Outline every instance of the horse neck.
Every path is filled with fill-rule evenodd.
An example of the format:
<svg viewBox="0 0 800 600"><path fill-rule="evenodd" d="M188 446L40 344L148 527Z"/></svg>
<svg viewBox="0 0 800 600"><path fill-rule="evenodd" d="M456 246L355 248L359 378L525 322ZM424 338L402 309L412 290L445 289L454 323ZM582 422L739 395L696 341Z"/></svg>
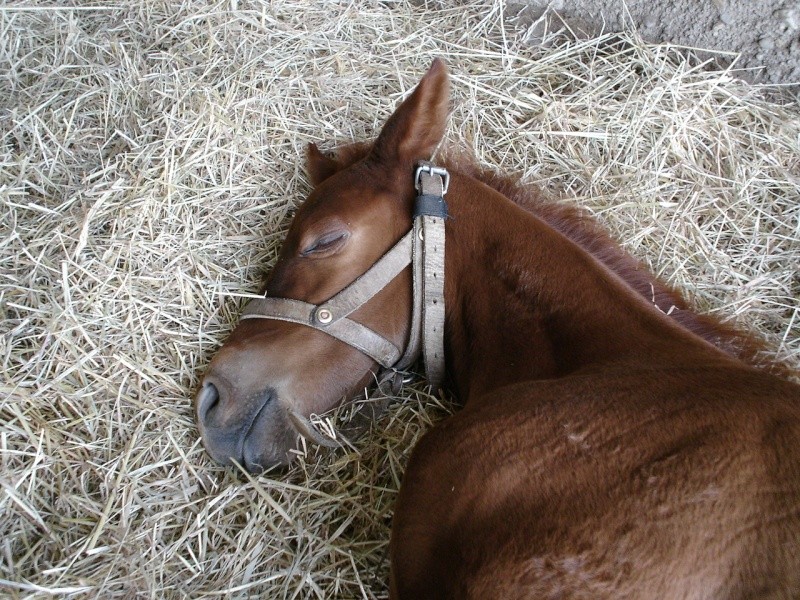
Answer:
<svg viewBox="0 0 800 600"><path fill-rule="evenodd" d="M519 381L551 378L593 367L619 365L685 363L710 354L725 357L707 342L685 330L661 313L585 249L493 189L469 177L454 174L448 199L452 218L447 221L446 304L448 308L446 328L446 349L451 378L462 400Z"/></svg>

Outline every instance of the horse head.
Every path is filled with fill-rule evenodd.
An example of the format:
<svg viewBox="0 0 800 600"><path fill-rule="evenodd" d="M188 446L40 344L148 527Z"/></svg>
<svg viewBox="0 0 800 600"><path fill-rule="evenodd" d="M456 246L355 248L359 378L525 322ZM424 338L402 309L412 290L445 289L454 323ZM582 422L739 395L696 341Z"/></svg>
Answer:
<svg viewBox="0 0 800 600"><path fill-rule="evenodd" d="M353 283L392 248L411 229L414 192L413 170L416 160L429 159L444 134L449 101L448 76L444 64L437 59L411 95L393 112L373 145L360 152L351 148L334 158L325 157L312 143L308 150L308 171L314 190L296 212L274 268L266 280L267 297L279 299L280 305L270 315L286 316L297 307L318 307ZM375 379L381 359L320 329L289 318L264 318L257 307L245 310L244 317L212 360L196 399L196 419L208 454L223 465L237 462L253 473L289 462L310 415L326 412L345 398L352 398ZM406 268L346 317L357 329L362 326L402 353L409 339L412 308L412 285L410 268ZM310 316L323 322L330 320L330 313L315 313Z"/></svg>

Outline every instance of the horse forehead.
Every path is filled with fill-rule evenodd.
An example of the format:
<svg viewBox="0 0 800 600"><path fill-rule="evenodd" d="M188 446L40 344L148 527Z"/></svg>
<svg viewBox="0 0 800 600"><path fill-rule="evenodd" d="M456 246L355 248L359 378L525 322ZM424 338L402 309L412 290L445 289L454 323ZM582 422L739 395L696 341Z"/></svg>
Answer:
<svg viewBox="0 0 800 600"><path fill-rule="evenodd" d="M352 185L344 185L332 187L321 187L314 190L307 200L298 210L296 219L301 227L312 226L327 219L336 218L350 224L366 219L370 220L378 216L392 206L392 195L385 189L379 186L373 186L363 182L356 182Z"/></svg>
<svg viewBox="0 0 800 600"><path fill-rule="evenodd" d="M371 163L361 162L336 173L318 185L311 193L301 209L311 212L323 208L336 206L342 209L352 209L356 210L370 206L379 200L395 196L403 187L404 181L398 177L397 169L380 167ZM407 181L411 182L410 174Z"/></svg>

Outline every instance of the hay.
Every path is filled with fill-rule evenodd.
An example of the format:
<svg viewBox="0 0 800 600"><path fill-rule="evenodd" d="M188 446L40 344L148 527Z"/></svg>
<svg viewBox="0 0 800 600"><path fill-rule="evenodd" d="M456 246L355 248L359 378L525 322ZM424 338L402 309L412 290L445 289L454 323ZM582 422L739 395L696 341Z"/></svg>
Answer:
<svg viewBox="0 0 800 600"><path fill-rule="evenodd" d="M406 457L421 433L450 408L413 386L354 449L309 454L290 473L253 478L211 465L198 441L190 404L199 377L274 258L293 208L309 189L300 159L307 141L362 139L371 136L436 55L446 57L454 75L455 107L447 143L470 149L483 163L523 175L591 209L636 254L689 295L700 309L728 316L770 338L779 358L800 365L800 278L800 124L797 107L772 104L725 72L707 72L669 46L645 46L633 35L577 41L566 36L550 37L547 51L526 46L524 25L509 18L500 2L420 7L413 4L167 0L84 2L81 10L0 8L0 200L2 208L0 247L0 465L0 590L9 597L159 597L369 598L387 596L387 550L391 510Z"/></svg>

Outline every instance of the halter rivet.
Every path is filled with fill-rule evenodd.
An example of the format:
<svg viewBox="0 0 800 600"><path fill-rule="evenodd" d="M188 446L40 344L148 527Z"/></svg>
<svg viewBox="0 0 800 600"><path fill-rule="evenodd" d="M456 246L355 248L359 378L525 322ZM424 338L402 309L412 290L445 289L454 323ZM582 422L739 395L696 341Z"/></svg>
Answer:
<svg viewBox="0 0 800 600"><path fill-rule="evenodd" d="M323 324L327 324L331 322L333 318L332 312L329 309L321 308L316 311L315 316L317 321Z"/></svg>

